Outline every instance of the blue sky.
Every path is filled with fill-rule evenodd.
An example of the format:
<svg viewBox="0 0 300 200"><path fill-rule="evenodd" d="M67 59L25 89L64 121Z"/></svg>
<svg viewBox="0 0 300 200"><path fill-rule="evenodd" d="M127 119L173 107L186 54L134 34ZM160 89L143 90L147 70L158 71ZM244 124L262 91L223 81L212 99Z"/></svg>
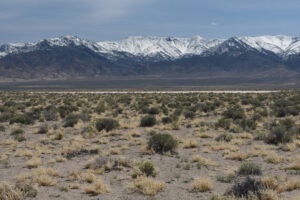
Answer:
<svg viewBox="0 0 300 200"><path fill-rule="evenodd" d="M0 44L11 42L27 42L69 34L97 41L114 40L120 40L132 35L145 35L168 36L189 37L199 35L206 38L225 38L233 36L243 36L248 35L252 36L269 34L274 35L284 34L296 36L300 36L300 2L295 0L196 0L0 0Z"/></svg>

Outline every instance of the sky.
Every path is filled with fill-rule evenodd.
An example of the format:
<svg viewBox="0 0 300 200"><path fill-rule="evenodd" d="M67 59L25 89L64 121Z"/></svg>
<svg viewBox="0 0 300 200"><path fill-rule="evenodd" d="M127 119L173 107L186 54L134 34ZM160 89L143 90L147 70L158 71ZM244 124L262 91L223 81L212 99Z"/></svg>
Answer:
<svg viewBox="0 0 300 200"><path fill-rule="evenodd" d="M130 36L142 35L143 36L184 37L200 36L206 38L226 38L234 36L282 35L300 36L300 5L299 0L188 0L0 0L0 44L12 42L32 42L47 38L51 38L66 35L74 35L95 41L120 40Z"/></svg>

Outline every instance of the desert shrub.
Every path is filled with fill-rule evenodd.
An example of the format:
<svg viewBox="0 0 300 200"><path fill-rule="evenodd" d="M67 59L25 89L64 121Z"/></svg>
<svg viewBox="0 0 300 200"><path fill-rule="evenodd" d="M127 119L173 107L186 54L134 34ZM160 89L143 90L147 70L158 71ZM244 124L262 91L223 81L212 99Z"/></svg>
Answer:
<svg viewBox="0 0 300 200"><path fill-rule="evenodd" d="M254 135L254 140L264 140L262 141L266 140L266 139L268 135L268 133L264 131L259 131L261 132L256 132Z"/></svg>
<svg viewBox="0 0 300 200"><path fill-rule="evenodd" d="M246 129L248 129L255 130L257 125L256 121L254 119L250 119L244 118L238 122L240 127L245 130Z"/></svg>
<svg viewBox="0 0 300 200"><path fill-rule="evenodd" d="M220 127L225 129L226 130L230 129L230 123L231 123L229 119L226 119L222 118L220 119L215 123L215 127L218 128Z"/></svg>
<svg viewBox="0 0 300 200"><path fill-rule="evenodd" d="M279 124L275 123L271 125L270 130L270 132L267 138L266 137L266 142L271 144L275 144L292 142L293 140L294 135L297 134L297 127L295 127L295 123L293 120L289 119L283 119L285 120L280 120Z"/></svg>
<svg viewBox="0 0 300 200"><path fill-rule="evenodd" d="M95 107L95 112L99 114L104 113L106 109L105 104L103 103L99 103L101 104L97 105L96 109Z"/></svg>
<svg viewBox="0 0 300 200"><path fill-rule="evenodd" d="M17 123L25 124L29 125L27 124L32 124L33 122L32 117L31 119L28 115L24 114L19 114L21 115L17 115L10 119L10 124Z"/></svg>
<svg viewBox="0 0 300 200"><path fill-rule="evenodd" d="M160 110L158 107L151 107L148 112L148 114L154 115L159 114Z"/></svg>
<svg viewBox="0 0 300 200"><path fill-rule="evenodd" d="M76 125L79 119L79 116L75 114L71 114L67 116L65 120L64 127L74 127L75 123Z"/></svg>
<svg viewBox="0 0 300 200"><path fill-rule="evenodd" d="M272 110L276 117L284 117L288 115L293 115L295 116L299 114L300 110L300 106L298 101L296 100L290 99L290 101L289 101L285 99L280 99L276 101L275 102L272 106Z"/></svg>
<svg viewBox="0 0 300 200"><path fill-rule="evenodd" d="M5 112L9 111L9 108L3 105L0 105L0 112Z"/></svg>
<svg viewBox="0 0 300 200"><path fill-rule="evenodd" d="M193 119L195 116L195 112L191 110L185 110L183 114L184 114L185 118L189 119Z"/></svg>
<svg viewBox="0 0 300 200"><path fill-rule="evenodd" d="M62 106L58 107L57 111L62 119L63 118L64 118L71 113L75 111L78 111L78 107L69 105L64 105L66 106Z"/></svg>
<svg viewBox="0 0 300 200"><path fill-rule="evenodd" d="M223 116L226 118L230 118L234 120L239 119L243 119L245 116L244 110L240 107L238 106L234 106L236 107L231 107L227 109L227 110L223 112Z"/></svg>
<svg viewBox="0 0 300 200"><path fill-rule="evenodd" d="M14 139L20 142L26 140L26 139L24 135L25 133L23 129L16 129L12 131L10 135L14 137Z"/></svg>
<svg viewBox="0 0 300 200"><path fill-rule="evenodd" d="M252 198L249 196L255 194L253 195L260 196L261 194L261 190L263 189L263 185L258 181L253 178L247 177L245 177L247 178L241 181L237 181L233 187L224 194L229 195L233 195L237 197L242 197L248 199L249 197Z"/></svg>
<svg viewBox="0 0 300 200"><path fill-rule="evenodd" d="M0 132L4 132L5 130L5 126L1 124L0 125Z"/></svg>
<svg viewBox="0 0 300 200"><path fill-rule="evenodd" d="M151 127L155 125L156 123L156 118L154 116L150 115L148 115L144 116L141 120L140 125L142 127Z"/></svg>
<svg viewBox="0 0 300 200"><path fill-rule="evenodd" d="M90 117L91 118L89 114L87 113L83 113L83 112L79 114L78 113L78 118L84 122L86 122L90 121Z"/></svg>
<svg viewBox="0 0 300 200"><path fill-rule="evenodd" d="M226 183L230 183L234 180L235 176L233 175L229 175L227 176L216 176L216 180L220 182Z"/></svg>
<svg viewBox="0 0 300 200"><path fill-rule="evenodd" d="M171 123L173 121L171 117L163 117L162 119L162 123L165 124Z"/></svg>
<svg viewBox="0 0 300 200"><path fill-rule="evenodd" d="M202 103L197 105L198 109L203 112L208 113L206 112L214 111L217 106L219 102L216 102L212 103L208 102L206 103Z"/></svg>
<svg viewBox="0 0 300 200"><path fill-rule="evenodd" d="M147 176L150 176L155 177L156 175L156 171L155 167L153 163L149 161L147 161L143 162L139 167L139 170Z"/></svg>
<svg viewBox="0 0 300 200"><path fill-rule="evenodd" d="M99 131L103 130L110 131L118 127L119 125L118 121L115 120L110 118L101 118L96 121L96 129Z"/></svg>
<svg viewBox="0 0 300 200"><path fill-rule="evenodd" d="M175 116L180 116L182 112L182 109L180 108L176 108L173 114Z"/></svg>
<svg viewBox="0 0 300 200"><path fill-rule="evenodd" d="M220 141L230 142L233 138L233 135L229 133L222 133L224 134L220 134L218 137L217 136L215 140L219 142Z"/></svg>
<svg viewBox="0 0 300 200"><path fill-rule="evenodd" d="M16 186L16 188L20 190L23 194L24 198L25 197L33 198L36 197L38 193L37 189L33 186L29 184L23 183L18 183Z"/></svg>
<svg viewBox="0 0 300 200"><path fill-rule="evenodd" d="M165 106L161 106L162 111L164 115L168 115L169 113L169 111L167 107Z"/></svg>
<svg viewBox="0 0 300 200"><path fill-rule="evenodd" d="M0 114L0 122L6 122L10 120L13 116L14 115L10 112L4 112Z"/></svg>
<svg viewBox="0 0 300 200"><path fill-rule="evenodd" d="M38 132L38 134L46 134L48 131L48 127L45 123L45 125L41 126Z"/></svg>
<svg viewBox="0 0 300 200"><path fill-rule="evenodd" d="M54 121L58 120L58 111L56 107L52 105L47 107L46 107L43 113L44 115L44 119L45 117L46 121Z"/></svg>
<svg viewBox="0 0 300 200"><path fill-rule="evenodd" d="M158 133L151 136L148 142L148 147L158 153L163 153L169 151L174 151L178 144L176 140L169 134L162 134Z"/></svg>
<svg viewBox="0 0 300 200"><path fill-rule="evenodd" d="M34 120L38 120L41 116L41 111L40 110L36 110L34 111L33 111L25 113L27 116Z"/></svg>
<svg viewBox="0 0 300 200"><path fill-rule="evenodd" d="M261 173L261 167L253 163L249 162L245 163L243 163L240 167L238 171L238 174L241 175L261 175L262 171Z"/></svg>

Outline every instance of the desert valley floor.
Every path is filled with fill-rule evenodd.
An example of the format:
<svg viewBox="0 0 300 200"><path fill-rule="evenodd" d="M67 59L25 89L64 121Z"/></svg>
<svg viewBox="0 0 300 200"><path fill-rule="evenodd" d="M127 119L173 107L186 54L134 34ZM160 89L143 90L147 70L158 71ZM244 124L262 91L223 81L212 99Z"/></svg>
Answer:
<svg viewBox="0 0 300 200"><path fill-rule="evenodd" d="M116 93L20 92L0 91L0 199L72 199L131 200L178 199L182 200L197 199L223 200L228 199L295 200L300 199L300 93L296 89L272 92L210 93Z"/></svg>

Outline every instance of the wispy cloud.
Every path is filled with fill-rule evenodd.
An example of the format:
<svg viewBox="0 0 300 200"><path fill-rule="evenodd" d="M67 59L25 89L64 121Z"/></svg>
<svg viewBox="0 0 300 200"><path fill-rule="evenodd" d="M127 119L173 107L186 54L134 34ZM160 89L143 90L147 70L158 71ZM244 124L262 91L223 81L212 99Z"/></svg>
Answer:
<svg viewBox="0 0 300 200"><path fill-rule="evenodd" d="M216 22L211 22L210 25L213 26L217 26L219 24Z"/></svg>

